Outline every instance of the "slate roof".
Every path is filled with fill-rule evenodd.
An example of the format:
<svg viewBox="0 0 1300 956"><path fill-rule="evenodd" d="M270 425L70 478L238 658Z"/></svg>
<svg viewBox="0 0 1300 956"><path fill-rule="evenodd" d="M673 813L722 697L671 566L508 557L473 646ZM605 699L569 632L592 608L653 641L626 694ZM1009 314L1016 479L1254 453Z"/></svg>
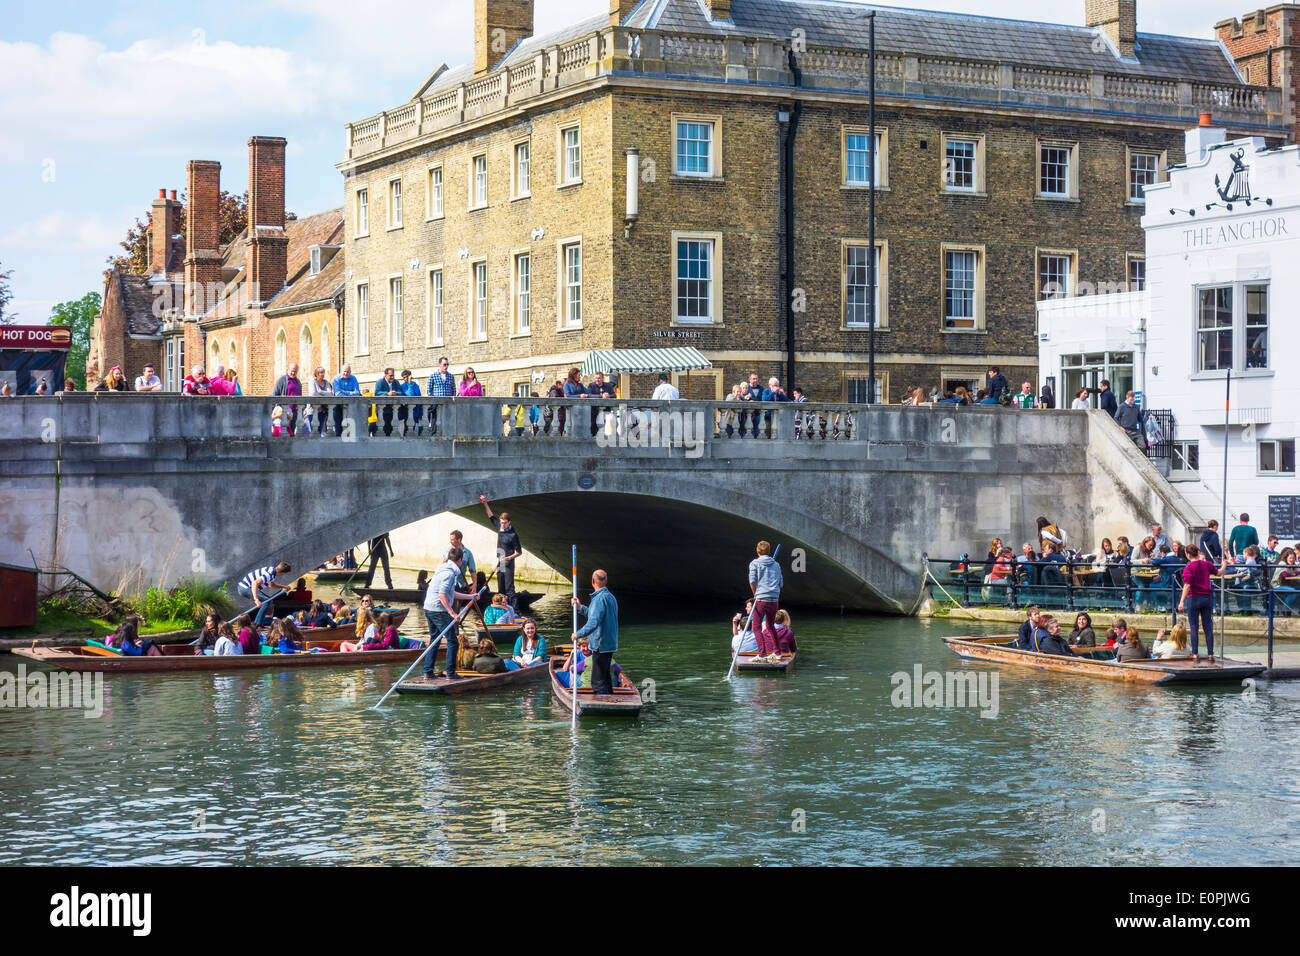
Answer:
<svg viewBox="0 0 1300 956"><path fill-rule="evenodd" d="M1139 33L1137 59L1124 61L1106 44L1098 44L1092 27L998 18L970 14L875 6L844 0L732 0L730 21L711 21L702 0L643 0L625 20L625 26L687 33L788 38L796 28L805 30L808 44L866 50L868 43L867 11L876 10L876 39L878 52L1001 61L1029 66L1232 84L1242 83L1230 59L1216 40ZM548 46L562 44L605 28L609 18L604 15L582 20L560 30L520 41L493 69L518 65ZM450 88L474 79L472 64L447 69L424 95Z"/></svg>
<svg viewBox="0 0 1300 956"><path fill-rule="evenodd" d="M125 322L128 333L135 335L156 335L160 333L162 325L161 320L153 312L155 295L148 275L126 273L118 268L114 268L111 274L119 284L119 290L125 314Z"/></svg>

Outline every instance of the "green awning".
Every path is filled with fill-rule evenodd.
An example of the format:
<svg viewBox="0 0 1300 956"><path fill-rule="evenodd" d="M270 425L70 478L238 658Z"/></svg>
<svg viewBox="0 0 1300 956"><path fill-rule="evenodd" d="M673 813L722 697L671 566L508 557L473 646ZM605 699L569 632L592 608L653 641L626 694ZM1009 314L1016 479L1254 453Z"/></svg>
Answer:
<svg viewBox="0 0 1300 956"><path fill-rule="evenodd" d="M582 377L587 378L598 372L609 374L621 372L632 373L647 373L706 370L712 368L711 363L694 347L682 346L665 348L597 350L590 353L581 368Z"/></svg>

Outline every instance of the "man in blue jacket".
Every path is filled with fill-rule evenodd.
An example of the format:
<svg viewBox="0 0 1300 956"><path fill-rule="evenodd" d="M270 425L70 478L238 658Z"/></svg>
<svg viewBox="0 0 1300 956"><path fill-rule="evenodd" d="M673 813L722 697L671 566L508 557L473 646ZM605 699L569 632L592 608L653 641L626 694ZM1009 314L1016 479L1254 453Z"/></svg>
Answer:
<svg viewBox="0 0 1300 956"><path fill-rule="evenodd" d="M1118 409L1118 402L1111 388L1109 380L1101 380L1099 390L1099 408L1114 418Z"/></svg>
<svg viewBox="0 0 1300 956"><path fill-rule="evenodd" d="M591 577L593 591L590 606L583 606L577 597L572 598L572 603L587 620L583 628L570 636L575 647L579 638L584 637L589 638L593 660L592 688L595 695L612 695L611 662L618 645L618 608L616 600L607 587L607 573L603 570L596 570Z"/></svg>
<svg viewBox="0 0 1300 956"><path fill-rule="evenodd" d="M335 377L332 383L334 396L354 396L359 397L362 393L358 379L352 375L350 364L344 364L339 375ZM334 405L333 410L336 435L342 435L343 405Z"/></svg>
<svg viewBox="0 0 1300 956"><path fill-rule="evenodd" d="M395 377L395 368L389 367L384 370L384 376L376 382L374 393L376 397L391 395L399 395L404 394L400 384ZM391 404L384 403L379 407L383 423L383 432L386 437L392 434L393 408ZM406 417L406 406L399 406L399 418L404 421Z"/></svg>

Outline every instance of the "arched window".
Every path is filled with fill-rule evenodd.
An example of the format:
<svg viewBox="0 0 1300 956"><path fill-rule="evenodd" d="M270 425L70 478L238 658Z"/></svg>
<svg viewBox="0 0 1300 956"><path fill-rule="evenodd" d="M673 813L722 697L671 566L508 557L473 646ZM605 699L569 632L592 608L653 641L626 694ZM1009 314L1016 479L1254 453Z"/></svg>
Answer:
<svg viewBox="0 0 1300 956"><path fill-rule="evenodd" d="M305 324L300 329L299 375L305 381L312 376L315 367L313 363L313 337L309 326Z"/></svg>
<svg viewBox="0 0 1300 956"><path fill-rule="evenodd" d="M231 339L228 346L228 360L227 369L232 370L237 370L237 354L235 340Z"/></svg>
<svg viewBox="0 0 1300 956"><path fill-rule="evenodd" d="M281 376L286 374L288 362L287 341L287 337L283 329L280 329L277 334L275 342L274 357L274 364L275 378L277 379Z"/></svg>
<svg viewBox="0 0 1300 956"><path fill-rule="evenodd" d="M220 343L214 339L211 344L210 349L210 358L206 372L210 375L216 374L216 370L222 363Z"/></svg>
<svg viewBox="0 0 1300 956"><path fill-rule="evenodd" d="M330 348L329 327L327 322L322 325L320 344L320 364L324 367L327 379L332 378L332 371L330 363Z"/></svg>

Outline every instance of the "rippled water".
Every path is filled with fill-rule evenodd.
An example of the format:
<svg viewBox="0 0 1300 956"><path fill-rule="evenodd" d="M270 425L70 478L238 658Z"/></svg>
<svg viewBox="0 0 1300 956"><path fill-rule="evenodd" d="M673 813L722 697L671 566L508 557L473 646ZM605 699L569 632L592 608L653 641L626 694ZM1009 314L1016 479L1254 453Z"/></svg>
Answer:
<svg viewBox="0 0 1300 956"><path fill-rule="evenodd" d="M1296 864L1300 859L1300 684L1261 684L1253 697L1238 688L1160 690L962 663L937 641L952 623L797 614L801 659L793 675L724 680L728 608L693 610L653 624L663 607L624 608L619 659L634 680L654 679L657 701L638 721L580 722L576 741L545 683L462 699L394 698L380 713L369 709L402 669L121 677L106 680L107 706L100 720L72 711L0 710L0 864L537 863ZM1000 676L1000 713L990 720L969 709L894 708L890 674L925 669L972 669ZM560 594L538 605L547 635L567 636L567 605ZM21 659L4 656L0 668L14 670Z"/></svg>

